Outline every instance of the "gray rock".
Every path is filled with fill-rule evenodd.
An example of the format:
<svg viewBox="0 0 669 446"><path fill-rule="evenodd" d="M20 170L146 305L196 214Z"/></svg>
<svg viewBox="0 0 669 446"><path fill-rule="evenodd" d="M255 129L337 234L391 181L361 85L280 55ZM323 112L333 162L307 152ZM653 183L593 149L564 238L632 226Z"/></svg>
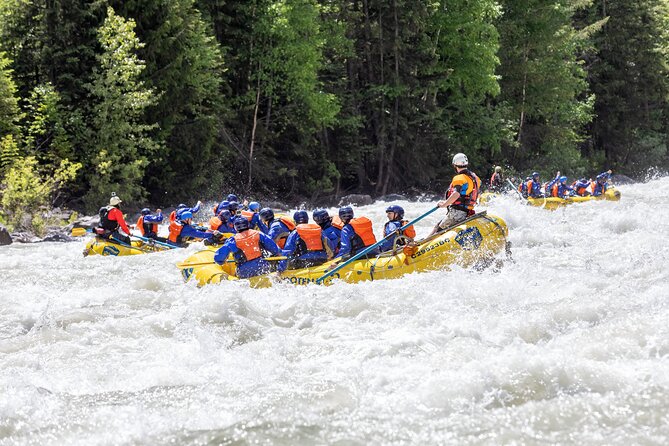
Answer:
<svg viewBox="0 0 669 446"><path fill-rule="evenodd" d="M353 194L347 195L342 197L339 202L338 206L353 205L358 206L371 205L374 201L370 195L362 194Z"/></svg>
<svg viewBox="0 0 669 446"><path fill-rule="evenodd" d="M42 240L44 242L67 242L75 240L74 238L70 236L68 232L66 232L65 228L49 228L49 229L46 235Z"/></svg>
<svg viewBox="0 0 669 446"><path fill-rule="evenodd" d="M409 199L405 196L398 194L387 194L389 195L385 195L378 198L377 201L391 202L398 201L405 201Z"/></svg>
<svg viewBox="0 0 669 446"><path fill-rule="evenodd" d="M72 228L87 228L92 229L100 224L100 219L99 214L94 216L85 216L80 218L72 223L66 227L66 230L71 231Z"/></svg>
<svg viewBox="0 0 669 446"><path fill-rule="evenodd" d="M34 243L39 242L42 240L31 232L15 232L11 234L12 240L21 243Z"/></svg>
<svg viewBox="0 0 669 446"><path fill-rule="evenodd" d="M63 210L61 208L57 207L50 210L49 211L47 215L48 218L56 219L66 221L72 216L73 212L73 211L67 209Z"/></svg>
<svg viewBox="0 0 669 446"><path fill-rule="evenodd" d="M276 209L284 211L290 210L291 208L290 206L282 202L276 201L264 201L260 202L262 207L268 207L272 209Z"/></svg>
<svg viewBox="0 0 669 446"><path fill-rule="evenodd" d="M9 232L4 226L0 225L0 246L9 245L12 243L12 238Z"/></svg>

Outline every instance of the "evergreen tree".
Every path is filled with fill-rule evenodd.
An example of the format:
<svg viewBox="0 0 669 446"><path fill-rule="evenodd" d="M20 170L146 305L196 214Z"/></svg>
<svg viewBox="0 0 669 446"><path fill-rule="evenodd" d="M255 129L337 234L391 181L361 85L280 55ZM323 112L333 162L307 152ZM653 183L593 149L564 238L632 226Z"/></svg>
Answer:
<svg viewBox="0 0 669 446"><path fill-rule="evenodd" d="M145 87L139 78L144 68L144 64L135 53L142 45L134 32L135 23L115 14L114 10L109 6L106 19L98 32L102 52L98 57L99 66L93 74L93 81L88 88L96 101L93 119L94 126L91 138L91 151L88 159L91 167L88 181L90 185L85 201L87 208L93 210L114 191L128 202L136 202L146 197L141 183L152 152L158 149L158 145L149 137L149 132L156 126L144 123L142 119L147 108L156 102L153 91Z"/></svg>
<svg viewBox="0 0 669 446"><path fill-rule="evenodd" d="M510 163L520 169L540 167L547 170L560 169L564 170L577 168L579 161L578 143L583 140L584 126L591 120L593 97L587 95L587 85L582 64L578 59L583 36L574 29L572 20L576 7L584 4L580 1L562 0L504 0L503 12L498 25L501 37L500 59L502 63L499 70L502 93L500 98L506 124L514 133L513 141L506 141L503 154Z"/></svg>
<svg viewBox="0 0 669 446"><path fill-rule="evenodd" d="M16 135L20 132L18 125L21 115L16 94L17 90L12 77L12 71L9 67L11 62L4 53L0 52L0 138L9 134Z"/></svg>

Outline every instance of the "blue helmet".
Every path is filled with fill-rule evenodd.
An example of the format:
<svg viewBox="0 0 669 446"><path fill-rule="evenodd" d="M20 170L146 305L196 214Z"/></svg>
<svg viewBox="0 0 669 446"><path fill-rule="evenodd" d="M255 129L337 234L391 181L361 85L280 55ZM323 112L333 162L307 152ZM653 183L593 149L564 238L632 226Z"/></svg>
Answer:
<svg viewBox="0 0 669 446"><path fill-rule="evenodd" d="M249 210L255 212L259 211L260 207L260 204L257 202L250 202L248 206Z"/></svg>
<svg viewBox="0 0 669 446"><path fill-rule="evenodd" d="M177 207L176 209L184 209L189 207L186 204L182 203L180 203Z"/></svg>
<svg viewBox="0 0 669 446"><path fill-rule="evenodd" d="M245 218L241 217L239 218L235 218L234 223L234 227L237 232L241 232L250 229L250 222Z"/></svg>
<svg viewBox="0 0 669 446"><path fill-rule="evenodd" d="M304 224L308 223L309 218L307 212L303 210L298 210L300 211L296 211L293 215L293 218L296 224Z"/></svg>
<svg viewBox="0 0 669 446"><path fill-rule="evenodd" d="M224 223L229 222L232 217L232 215L229 210L223 210L218 214L218 218Z"/></svg>
<svg viewBox="0 0 669 446"><path fill-rule="evenodd" d="M560 176L559 178L559 182L561 183L565 183L567 181L567 177L565 176Z"/></svg>
<svg viewBox="0 0 669 446"><path fill-rule="evenodd" d="M531 176L534 177L538 177L540 176L539 172L536 172L536 171L532 173Z"/></svg>
<svg viewBox="0 0 669 446"><path fill-rule="evenodd" d="M344 206L346 207L341 207L338 212L339 216L342 220L342 221L347 222L354 218L354 213L353 209L349 206Z"/></svg>
<svg viewBox="0 0 669 446"><path fill-rule="evenodd" d="M400 219L404 217L404 210L401 206L397 205L391 205L386 208L386 213L391 212L396 213L398 218Z"/></svg>
<svg viewBox="0 0 669 446"><path fill-rule="evenodd" d="M274 212L269 208L264 208L259 211L260 218L264 221L269 221L274 219Z"/></svg>
<svg viewBox="0 0 669 446"><path fill-rule="evenodd" d="M231 202L233 201L238 202L240 201L238 197L234 194L229 194L226 199Z"/></svg>
<svg viewBox="0 0 669 446"><path fill-rule="evenodd" d="M229 209L229 201L225 200L223 200L219 205L218 207L219 211L225 209Z"/></svg>
<svg viewBox="0 0 669 446"><path fill-rule="evenodd" d="M141 215L149 215L151 212L152 211L148 208L143 208L141 211Z"/></svg>
<svg viewBox="0 0 669 446"><path fill-rule="evenodd" d="M320 225L327 223L331 221L331 217L329 215L328 211L324 209L319 209L314 211L313 212L312 217L315 222Z"/></svg>
<svg viewBox="0 0 669 446"><path fill-rule="evenodd" d="M177 215L178 219L182 221L185 221L193 218L193 215L191 211L189 210L185 210L178 214Z"/></svg>
<svg viewBox="0 0 669 446"><path fill-rule="evenodd" d="M236 212L239 208L239 203L236 201L230 201L228 207L228 208L232 213Z"/></svg>

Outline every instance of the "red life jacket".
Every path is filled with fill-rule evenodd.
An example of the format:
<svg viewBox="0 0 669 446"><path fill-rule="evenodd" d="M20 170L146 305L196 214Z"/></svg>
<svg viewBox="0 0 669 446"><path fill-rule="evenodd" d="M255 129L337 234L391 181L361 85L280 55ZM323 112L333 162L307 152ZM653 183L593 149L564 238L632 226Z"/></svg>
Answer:
<svg viewBox="0 0 669 446"><path fill-rule="evenodd" d="M340 230L343 229L344 225L344 224L338 215L336 215L332 218L331 225L332 226Z"/></svg>
<svg viewBox="0 0 669 446"><path fill-rule="evenodd" d="M499 174L496 172L495 171L491 177L490 182L490 187L494 187L498 186L496 184L497 177L501 174Z"/></svg>
<svg viewBox="0 0 669 446"><path fill-rule="evenodd" d="M171 212L169 216L169 221L172 222L176 221L176 210L175 210Z"/></svg>
<svg viewBox="0 0 669 446"><path fill-rule="evenodd" d="M243 210L242 209L241 214L242 216L246 218L249 222L251 222L255 213L251 211Z"/></svg>
<svg viewBox="0 0 669 446"><path fill-rule="evenodd" d="M355 233L360 239L365 247L370 246L376 243L376 239L373 232L373 226L371 221L366 217L354 218L348 222L352 227Z"/></svg>
<svg viewBox="0 0 669 446"><path fill-rule="evenodd" d="M407 237L414 238L416 237L416 233L413 225L408 227L405 230L401 231L403 235L406 235ZM405 226L410 221L406 220L402 220L401 222L401 226Z"/></svg>
<svg viewBox="0 0 669 446"><path fill-rule="evenodd" d="M237 247L243 254L243 259L237 259L242 262L249 261L262 257L262 251L260 245L260 234L258 231L250 229L234 235L235 243Z"/></svg>
<svg viewBox="0 0 669 446"><path fill-rule="evenodd" d="M174 243L178 244L182 243L181 232L184 226L179 222L175 220L170 221L169 228L169 235L168 240Z"/></svg>
<svg viewBox="0 0 669 446"><path fill-rule="evenodd" d="M325 249L324 243L322 237L322 228L316 224L300 224L295 228L301 240L304 244L305 251L324 251Z"/></svg>
<svg viewBox="0 0 669 446"><path fill-rule="evenodd" d="M142 235L142 236L146 236L146 234L150 232L150 233L157 234L158 232L158 224L156 223L144 223L144 217L145 216L141 215L138 220L136 226L140 231Z"/></svg>
<svg viewBox="0 0 669 446"><path fill-rule="evenodd" d="M211 218L210 218L209 222L210 226L210 229L213 231L218 230L218 229L223 223L221 219L219 217L215 216Z"/></svg>

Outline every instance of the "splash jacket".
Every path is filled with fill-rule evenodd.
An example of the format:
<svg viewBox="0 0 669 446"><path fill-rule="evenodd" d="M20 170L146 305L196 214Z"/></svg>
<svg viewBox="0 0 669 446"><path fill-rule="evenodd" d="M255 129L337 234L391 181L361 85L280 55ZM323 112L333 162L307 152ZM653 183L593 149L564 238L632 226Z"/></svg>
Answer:
<svg viewBox="0 0 669 446"><path fill-rule="evenodd" d="M283 255L289 257L289 263L291 268L298 268L318 265L333 257L333 247L331 241L324 235L321 227L316 224L299 224L296 228L288 237L285 245L282 251Z"/></svg>
<svg viewBox="0 0 669 446"><path fill-rule="evenodd" d="M232 234L236 233L234 226L230 221L223 222L217 215L209 220L210 229L213 231L217 230L222 233L228 234Z"/></svg>
<svg viewBox="0 0 669 446"><path fill-rule="evenodd" d="M293 221L285 217L280 217L272 220L268 225L269 229L267 235L281 248L285 247L285 242L291 231L295 229L295 225Z"/></svg>
<svg viewBox="0 0 669 446"><path fill-rule="evenodd" d="M590 191L587 190L590 186L590 182L586 181L576 180L571 185L571 187L574 191L576 195L581 196L585 196L590 195Z"/></svg>
<svg viewBox="0 0 669 446"><path fill-rule="evenodd" d="M379 250L382 252L391 250L393 248L395 239L400 235L404 235L410 238L415 238L416 234L413 225L402 231L394 237L390 237L383 242L379 247ZM408 220L394 220L386 222L384 229L384 238L393 233L397 232L400 228L408 223ZM400 245L405 245L404 241L397 243Z"/></svg>
<svg viewBox="0 0 669 446"><path fill-rule="evenodd" d="M175 245L183 245L186 241L197 238L198 239L211 239L214 233L199 231L189 224L179 221L172 221L169 226L169 234L168 241Z"/></svg>
<svg viewBox="0 0 669 446"><path fill-rule="evenodd" d="M343 228L341 232L340 248L339 255L342 256L354 255L365 248L377 243L373 232L372 223L367 217L360 217L350 220ZM374 256L378 254L378 247L366 255L368 256Z"/></svg>
<svg viewBox="0 0 669 446"><path fill-rule="evenodd" d="M150 214L145 216L141 215L138 220L136 226L139 229L142 236L151 238L157 236L158 230L158 223L163 222L163 217L162 213L159 213L155 215Z"/></svg>
<svg viewBox="0 0 669 446"><path fill-rule="evenodd" d="M214 261L219 264L223 264L231 252L237 264L237 270L236 275L240 278L247 278L271 272L272 264L261 256L263 250L267 251L274 255L279 255L281 251L274 241L268 236L258 231L252 230L245 230L228 239L222 247L218 249L214 257ZM283 270L280 265L279 271Z"/></svg>

